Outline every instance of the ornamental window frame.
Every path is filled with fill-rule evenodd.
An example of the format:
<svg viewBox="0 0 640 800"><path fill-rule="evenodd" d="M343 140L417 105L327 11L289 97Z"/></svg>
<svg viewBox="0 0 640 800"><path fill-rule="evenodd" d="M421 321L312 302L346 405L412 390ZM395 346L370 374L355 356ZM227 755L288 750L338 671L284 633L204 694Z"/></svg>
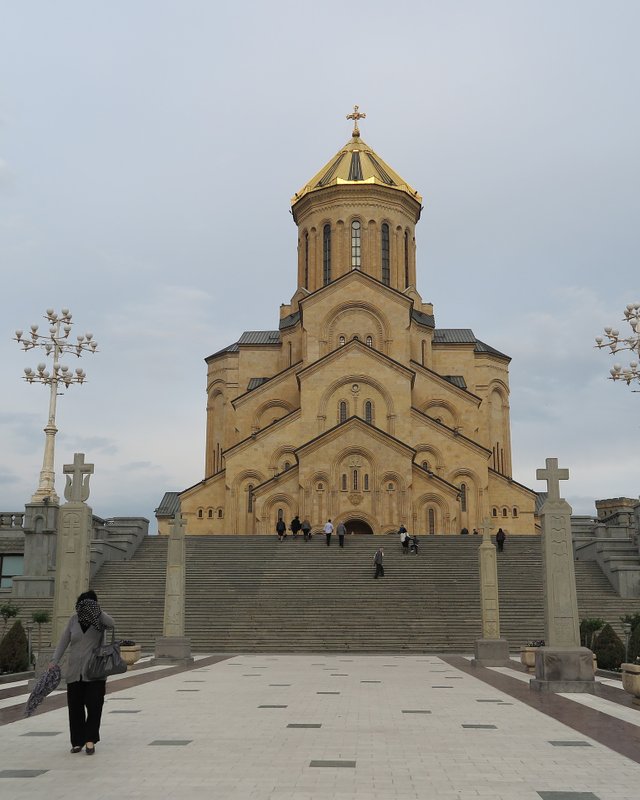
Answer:
<svg viewBox="0 0 640 800"><path fill-rule="evenodd" d="M323 285L328 285L331 281L331 244L332 232L330 223L326 223L323 227Z"/></svg>
<svg viewBox="0 0 640 800"><path fill-rule="evenodd" d="M357 270L361 269L362 239L362 223L358 218L351 221L351 270Z"/></svg>
<svg viewBox="0 0 640 800"><path fill-rule="evenodd" d="M381 280L384 285L389 286L390 284L390 225L386 222L381 225Z"/></svg>

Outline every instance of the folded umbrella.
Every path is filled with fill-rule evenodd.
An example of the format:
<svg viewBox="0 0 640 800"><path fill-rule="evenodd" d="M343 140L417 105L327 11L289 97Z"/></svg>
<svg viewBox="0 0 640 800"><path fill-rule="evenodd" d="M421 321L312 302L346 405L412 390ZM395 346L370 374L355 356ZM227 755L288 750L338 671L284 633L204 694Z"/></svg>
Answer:
<svg viewBox="0 0 640 800"><path fill-rule="evenodd" d="M55 690L61 681L61 671L59 665L55 665L41 675L33 689L28 699L25 707L24 716L28 717L32 715L48 694Z"/></svg>

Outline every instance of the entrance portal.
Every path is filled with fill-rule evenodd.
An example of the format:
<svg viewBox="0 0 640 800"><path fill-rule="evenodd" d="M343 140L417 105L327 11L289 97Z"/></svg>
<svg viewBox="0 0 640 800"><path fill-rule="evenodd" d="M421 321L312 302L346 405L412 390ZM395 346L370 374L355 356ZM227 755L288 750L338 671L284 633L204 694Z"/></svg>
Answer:
<svg viewBox="0 0 640 800"><path fill-rule="evenodd" d="M364 520L358 519L353 519L345 522L346 528L349 534L364 535L373 535L373 530Z"/></svg>

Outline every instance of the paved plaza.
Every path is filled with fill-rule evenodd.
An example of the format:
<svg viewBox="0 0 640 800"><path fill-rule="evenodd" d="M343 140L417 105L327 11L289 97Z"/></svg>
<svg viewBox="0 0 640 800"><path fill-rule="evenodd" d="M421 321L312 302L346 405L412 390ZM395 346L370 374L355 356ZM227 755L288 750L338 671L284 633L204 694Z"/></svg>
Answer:
<svg viewBox="0 0 640 800"><path fill-rule="evenodd" d="M26 697L26 682L0 685L0 796L5 800L110 800L120 798L199 800L204 797L237 800L407 799L411 798L524 800L637 800L640 795L640 713L615 681L600 680L599 695L541 695L529 691L528 678L517 661L507 668L476 669L462 656L252 655L200 656L190 669L139 665L127 674L109 679L101 735L94 757L70 754L64 692L50 696L36 715L26 720L20 716Z"/></svg>

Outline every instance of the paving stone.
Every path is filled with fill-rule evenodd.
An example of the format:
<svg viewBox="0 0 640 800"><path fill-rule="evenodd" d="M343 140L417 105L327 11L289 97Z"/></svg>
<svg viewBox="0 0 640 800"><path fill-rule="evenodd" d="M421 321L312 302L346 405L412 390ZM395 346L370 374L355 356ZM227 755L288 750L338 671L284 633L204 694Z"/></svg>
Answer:
<svg viewBox="0 0 640 800"><path fill-rule="evenodd" d="M316 694L323 695L340 695L341 693L337 691L317 691Z"/></svg>
<svg viewBox="0 0 640 800"><path fill-rule="evenodd" d="M593 746L588 742L586 741L582 741L566 740L567 741L559 740L550 740L549 743L554 746L573 747L589 747Z"/></svg>
<svg viewBox="0 0 640 800"><path fill-rule="evenodd" d="M6 770L0 770L0 778L34 778L46 773L50 770L24 769L25 770L17 769L8 769Z"/></svg>
<svg viewBox="0 0 640 800"><path fill-rule="evenodd" d="M286 728L308 728L315 729L320 728L323 726L319 723L289 723Z"/></svg>
<svg viewBox="0 0 640 800"><path fill-rule="evenodd" d="M185 746L191 743L194 740L155 740L151 742L150 741L149 746Z"/></svg>
<svg viewBox="0 0 640 800"><path fill-rule="evenodd" d="M462 724L460 727L470 729L497 729L497 725L487 724Z"/></svg>
<svg viewBox="0 0 640 800"><path fill-rule="evenodd" d="M141 713L140 709L136 710L122 709L115 709L110 711L107 713L114 714L134 714Z"/></svg>
<svg viewBox="0 0 640 800"><path fill-rule="evenodd" d="M381 680L361 680L360 683L367 683L374 684L378 684L382 682Z"/></svg>
<svg viewBox="0 0 640 800"><path fill-rule="evenodd" d="M289 687L293 684L279 684L275 683L273 684L269 684L270 687Z"/></svg>
<svg viewBox="0 0 640 800"><path fill-rule="evenodd" d="M431 710L415 709L409 709L405 710L401 710L403 714L432 714Z"/></svg>
<svg viewBox="0 0 640 800"><path fill-rule="evenodd" d="M321 767L356 768L356 761L338 760L312 760L309 765L311 767Z"/></svg>
<svg viewBox="0 0 640 800"><path fill-rule="evenodd" d="M600 800L600 798L591 792L552 791L538 791L539 796L544 800Z"/></svg>
<svg viewBox="0 0 640 800"><path fill-rule="evenodd" d="M48 737L60 735L63 732L59 731L31 731L20 735L27 737L31 736L34 737Z"/></svg>
<svg viewBox="0 0 640 800"><path fill-rule="evenodd" d="M258 708L263 709L267 708L272 709L278 709L285 708L289 707L287 705L269 704L263 704L258 706Z"/></svg>

